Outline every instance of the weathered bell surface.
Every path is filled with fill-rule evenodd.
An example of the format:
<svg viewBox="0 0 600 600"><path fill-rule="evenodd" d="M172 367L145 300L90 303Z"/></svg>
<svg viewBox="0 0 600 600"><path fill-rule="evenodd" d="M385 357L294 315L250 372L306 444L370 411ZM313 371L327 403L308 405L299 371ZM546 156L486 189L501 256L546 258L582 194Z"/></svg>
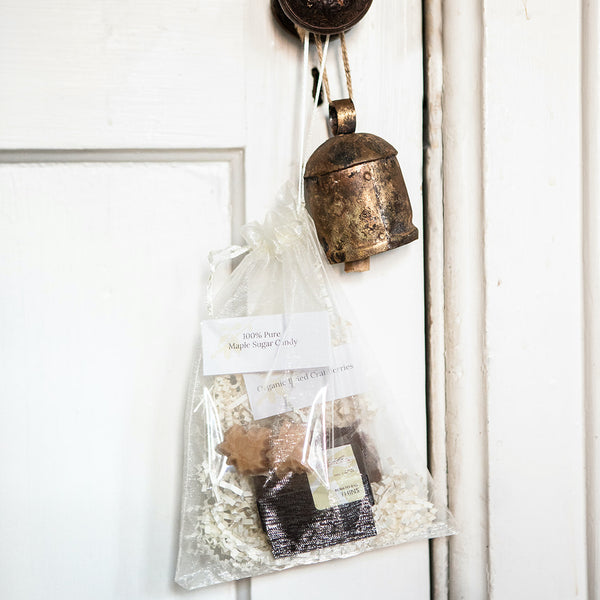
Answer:
<svg viewBox="0 0 600 600"><path fill-rule="evenodd" d="M356 267L345 270L367 270L369 264L354 263L418 239L418 231L412 222L412 211L407 191L394 147L378 136L364 133L353 133L355 124L354 108L350 100L335 101L331 107L332 129L336 135L317 148L306 164L305 177L305 196L306 206L315 223L319 239L330 263L353 262Z"/></svg>

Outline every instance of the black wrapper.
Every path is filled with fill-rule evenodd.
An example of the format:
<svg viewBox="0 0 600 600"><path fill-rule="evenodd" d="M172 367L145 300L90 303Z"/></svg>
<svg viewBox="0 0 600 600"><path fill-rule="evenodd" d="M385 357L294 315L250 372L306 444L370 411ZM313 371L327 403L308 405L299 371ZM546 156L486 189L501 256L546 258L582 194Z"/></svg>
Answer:
<svg viewBox="0 0 600 600"><path fill-rule="evenodd" d="M376 457L369 453L363 440L353 427L334 428L333 437L333 446L351 445L360 471L366 495L360 500L321 510L315 507L307 475L303 473L290 473L281 479L274 477L259 477L255 479L258 509L264 529L271 543L274 558L286 557L313 550L377 535L371 506L374 500L367 472L377 480L380 475L378 470ZM331 448L331 439L328 435L327 444Z"/></svg>
<svg viewBox="0 0 600 600"><path fill-rule="evenodd" d="M306 474L289 474L282 479L268 481L265 477L257 500L258 508L264 528L271 543L274 557L279 558L376 535L376 530L370 502L371 492L368 478L363 473L362 477L367 495L361 500L322 510L316 510Z"/></svg>

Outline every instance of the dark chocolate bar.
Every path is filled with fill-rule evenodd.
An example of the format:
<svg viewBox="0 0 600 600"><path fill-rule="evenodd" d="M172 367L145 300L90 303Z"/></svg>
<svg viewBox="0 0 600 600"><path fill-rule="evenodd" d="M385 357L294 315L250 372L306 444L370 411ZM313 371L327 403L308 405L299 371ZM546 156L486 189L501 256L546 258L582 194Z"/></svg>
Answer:
<svg viewBox="0 0 600 600"><path fill-rule="evenodd" d="M308 551L377 535L370 502L372 495L367 477L363 473L362 478L367 493L361 500L344 504L323 510L316 510L306 473L294 474L290 473L282 479L261 477L256 479L259 487L257 501L259 513L265 530L272 546L273 555L277 558L289 556Z"/></svg>
<svg viewBox="0 0 600 600"><path fill-rule="evenodd" d="M373 536L377 534L371 506L374 502L369 477L373 477L376 482L381 477L376 456L368 450L364 440L354 427L335 428L327 437L327 447L351 446L362 480L366 495L362 499L319 510L315 506L307 473L289 473L280 479L273 474L268 477L261 476L255 478L258 509L264 529L271 543L273 554L276 558L280 558Z"/></svg>

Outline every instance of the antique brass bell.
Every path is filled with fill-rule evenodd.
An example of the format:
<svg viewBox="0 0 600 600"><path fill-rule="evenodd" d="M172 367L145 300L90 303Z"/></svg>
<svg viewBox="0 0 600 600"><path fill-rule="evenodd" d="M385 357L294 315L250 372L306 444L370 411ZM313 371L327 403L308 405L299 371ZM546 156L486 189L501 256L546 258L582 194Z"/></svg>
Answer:
<svg viewBox="0 0 600 600"><path fill-rule="evenodd" d="M352 99L336 100L330 104L330 122L334 136L317 148L307 162L304 178L306 206L315 223L319 239L330 263L346 262L345 271L364 271L369 269L369 257L414 241L418 238L418 231L412 222L412 211L406 187L394 147L378 136L364 133L355 133L356 113Z"/></svg>

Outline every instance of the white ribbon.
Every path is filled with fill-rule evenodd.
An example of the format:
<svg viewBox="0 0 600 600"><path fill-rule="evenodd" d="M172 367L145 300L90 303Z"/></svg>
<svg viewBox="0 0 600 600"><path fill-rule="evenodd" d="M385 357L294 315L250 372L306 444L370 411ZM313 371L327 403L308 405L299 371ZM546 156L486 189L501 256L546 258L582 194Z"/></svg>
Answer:
<svg viewBox="0 0 600 600"><path fill-rule="evenodd" d="M305 147L309 144L312 135L313 123L315 115L318 109L318 103L321 92L330 36L326 36L320 65L319 74L308 130L306 132L306 106L307 82L309 71L309 46L310 34L304 29L304 45L302 79L302 87L300 107L300 141L299 156L298 193L296 205L296 209L298 213L304 208L304 175L306 164L306 160L304 155Z"/></svg>

